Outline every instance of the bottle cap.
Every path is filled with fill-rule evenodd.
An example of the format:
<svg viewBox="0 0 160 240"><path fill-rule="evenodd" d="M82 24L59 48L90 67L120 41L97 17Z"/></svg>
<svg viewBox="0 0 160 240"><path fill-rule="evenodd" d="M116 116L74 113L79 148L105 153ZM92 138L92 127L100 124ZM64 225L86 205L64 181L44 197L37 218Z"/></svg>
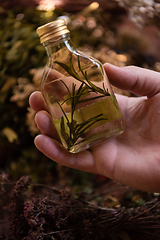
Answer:
<svg viewBox="0 0 160 240"><path fill-rule="evenodd" d="M43 43L49 41L54 38L70 32L67 27L64 19L58 19L60 20L56 20L49 23L41 26L42 27L38 27L36 31L40 38L40 42Z"/></svg>

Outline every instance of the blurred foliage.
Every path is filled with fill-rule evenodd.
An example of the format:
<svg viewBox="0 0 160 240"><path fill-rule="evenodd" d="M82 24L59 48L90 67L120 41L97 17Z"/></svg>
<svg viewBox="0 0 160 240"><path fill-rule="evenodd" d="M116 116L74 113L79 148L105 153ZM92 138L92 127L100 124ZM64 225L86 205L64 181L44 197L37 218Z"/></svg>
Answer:
<svg viewBox="0 0 160 240"><path fill-rule="evenodd" d="M115 31L115 23L119 20L119 15L115 18L110 14L105 14L102 9L94 12L83 12L73 15L65 14L62 9L56 9L52 11L46 11L34 9L16 10L5 10L1 8L0 21L0 79L0 110L1 114L0 131L0 151L1 161L0 165L2 170L4 169L10 173L13 178L18 178L22 175L29 174L37 181L54 181L53 173L57 174L57 170L54 163L42 155L35 147L33 143L35 134L38 132L34 122L34 112L29 108L28 101L29 96L34 90L39 89L39 84L42 72L39 69L46 64L47 59L44 47L40 44L39 39L35 30L37 27L54 20L58 17L64 15L69 19L69 28L70 28L73 41L77 47L89 47L89 51L95 52L94 51L100 44L104 44L105 40L102 35L105 35L104 31L107 22L112 22L109 32ZM103 12L103 18L101 15ZM75 170L69 170L73 172Z"/></svg>
<svg viewBox="0 0 160 240"><path fill-rule="evenodd" d="M22 176L28 175L32 177L32 182L47 184L47 186L53 185L59 188L63 188L67 186L72 187L72 191L79 192L83 191L89 196L87 200L97 203L105 207L117 208L123 206L135 207L140 206L154 197L152 194L138 192L123 186L118 186L113 182L104 177L78 171L56 164L38 151L34 145L34 137L39 132L34 121L35 112L30 108L28 103L29 95L34 91L39 89L43 68L46 63L47 59L44 47L40 44L39 39L35 31L37 27L63 16L66 20L71 31L71 38L76 47L97 58L103 63L108 62L119 66L123 66L131 64L160 71L160 59L156 56L150 54L148 50L149 46L145 35L140 34L138 29L127 27L123 27L123 19L127 17L125 12L115 11L110 12L101 8L92 10L88 8L74 14L64 12L63 9L56 9L48 11L25 8L20 9L20 5L18 10L6 10L0 7L0 111L1 115L0 128L0 171L9 174L11 181L16 181ZM130 93L115 89L116 92L130 96ZM0 199L0 204L4 204L6 200ZM130 239L124 237L120 239Z"/></svg>
<svg viewBox="0 0 160 240"><path fill-rule="evenodd" d="M26 115L28 112L28 98L30 94L36 88L32 82L32 76L29 71L31 69L40 67L46 65L46 57L45 50L41 44L35 30L37 27L57 18L62 11L56 10L50 20L45 11L40 11L33 9L27 9L22 12L1 9L0 20L0 43L0 103L1 120L0 125L0 154L1 158L0 163L1 169L10 172L14 179L24 174L31 174L34 180L38 180L43 179L43 174L46 181L53 181L54 177L50 176L55 172L55 167L53 161L47 161L47 158L42 155L35 147L33 143L33 135L30 133L26 124ZM32 121L34 121L34 117L33 115ZM42 171L43 168L47 171Z"/></svg>
<svg viewBox="0 0 160 240"><path fill-rule="evenodd" d="M10 181L9 176L4 173L0 175L0 201L5 208L0 210L0 231L2 226L6 228L0 234L0 239L5 240L13 240L40 239L44 240L55 239L84 239L91 239L95 240L99 239L118 240L141 240L145 239L152 240L158 240L160 232L160 205L159 198L155 198L152 194L143 194L137 191L130 191L125 187L111 181L107 181L96 193L87 195L86 192L72 193L69 188L59 190L56 188L47 184L37 184L32 182L29 176L22 176L17 182ZM7 221L1 221L5 216ZM99 199L96 197L98 192ZM118 198L115 194L119 193ZM7 208L8 212L3 210ZM123 198L123 203L120 199ZM110 194L111 190L112 196Z"/></svg>
<svg viewBox="0 0 160 240"><path fill-rule="evenodd" d="M43 67L46 63L47 59L44 47L40 43L36 32L36 28L57 18L63 16L66 20L71 31L71 38L76 47L97 58L103 63L107 61L118 66L124 66L130 64L154 68L155 64L154 57L148 57L146 40L134 30L119 31L119 27L123 20L124 15L126 17L124 12L109 12L101 8L95 9L86 8L80 12L73 14L64 12L63 9L56 8L49 11L25 8L20 9L20 5L18 10L6 10L0 7L0 104L0 111L1 115L0 128L0 169L8 172L13 179L17 179L22 175L31 175L34 181L47 182L59 182L71 185L83 185L91 179L91 187L93 178L92 174L81 173L78 171L60 167L52 161L48 159L36 149L33 142L34 138L38 131L34 121L34 111L29 107L28 100L30 94L35 90L39 90L41 76L43 71ZM130 93L120 91L116 89L121 94L129 95ZM73 176L73 178L68 179L68 176Z"/></svg>

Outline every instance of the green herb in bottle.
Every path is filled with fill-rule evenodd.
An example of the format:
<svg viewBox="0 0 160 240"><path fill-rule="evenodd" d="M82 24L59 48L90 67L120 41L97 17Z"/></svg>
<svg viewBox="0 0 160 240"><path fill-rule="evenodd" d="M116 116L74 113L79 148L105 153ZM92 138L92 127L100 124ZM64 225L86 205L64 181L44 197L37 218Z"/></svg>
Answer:
<svg viewBox="0 0 160 240"><path fill-rule="evenodd" d="M63 19L60 19L42 26L36 29L42 43L46 49L48 57L48 61L41 82L41 90L53 120L53 122L60 137L62 143L66 149L73 153L81 151L88 148L94 144L98 143L108 138L117 136L123 132L123 117L105 72L101 63L97 60L77 50L72 43L70 37L70 33Z"/></svg>

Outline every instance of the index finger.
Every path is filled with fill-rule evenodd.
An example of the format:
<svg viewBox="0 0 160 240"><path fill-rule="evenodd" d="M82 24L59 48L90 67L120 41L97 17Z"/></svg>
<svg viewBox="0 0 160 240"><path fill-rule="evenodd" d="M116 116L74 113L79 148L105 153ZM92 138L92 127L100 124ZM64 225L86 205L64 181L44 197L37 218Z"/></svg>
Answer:
<svg viewBox="0 0 160 240"><path fill-rule="evenodd" d="M48 111L48 109L45 102L41 92L40 91L36 91L32 93L29 98L29 103L32 109L37 112L43 110Z"/></svg>
<svg viewBox="0 0 160 240"><path fill-rule="evenodd" d="M160 92L160 73L158 72L147 69L137 67L133 66L121 67L114 66L110 64L106 63L108 64L104 64L104 67L108 77L111 83L112 84L117 87L124 90L127 90L134 93L142 96L146 96L149 98L156 94Z"/></svg>

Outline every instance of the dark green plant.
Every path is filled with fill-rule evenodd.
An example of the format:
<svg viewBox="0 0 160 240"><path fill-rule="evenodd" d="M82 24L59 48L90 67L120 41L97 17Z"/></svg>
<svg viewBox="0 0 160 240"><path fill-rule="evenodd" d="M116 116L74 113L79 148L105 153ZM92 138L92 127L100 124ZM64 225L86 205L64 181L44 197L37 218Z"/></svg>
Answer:
<svg viewBox="0 0 160 240"><path fill-rule="evenodd" d="M104 85L103 84L103 89L95 85L90 81L86 70L84 72L81 66L79 56L78 57L78 67L80 71L82 74L83 78L80 77L76 71L73 64L72 59L72 54L71 56L68 65L58 61L55 61L55 63L62 67L66 72L77 80L81 82L81 84L77 91L76 88L76 84L72 82L72 89L70 90L66 84L61 80L68 92L68 97L61 104L57 101L58 104L64 115L64 117L61 117L61 124L60 122L61 130L61 134L68 147L68 151L76 142L91 126L100 121L103 121L108 119L103 117L103 113L94 116L81 123L77 123L77 122L74 117L74 114L78 104L85 103L89 101L93 101L99 98L102 98L106 96L110 96L109 92L107 91L106 90ZM68 101L70 101L71 109L71 120L69 120L69 119L65 112L62 105ZM94 97L86 98L81 98L87 93L85 92L89 93L93 92L101 95L98 95ZM64 118L66 119L68 128L66 129Z"/></svg>

